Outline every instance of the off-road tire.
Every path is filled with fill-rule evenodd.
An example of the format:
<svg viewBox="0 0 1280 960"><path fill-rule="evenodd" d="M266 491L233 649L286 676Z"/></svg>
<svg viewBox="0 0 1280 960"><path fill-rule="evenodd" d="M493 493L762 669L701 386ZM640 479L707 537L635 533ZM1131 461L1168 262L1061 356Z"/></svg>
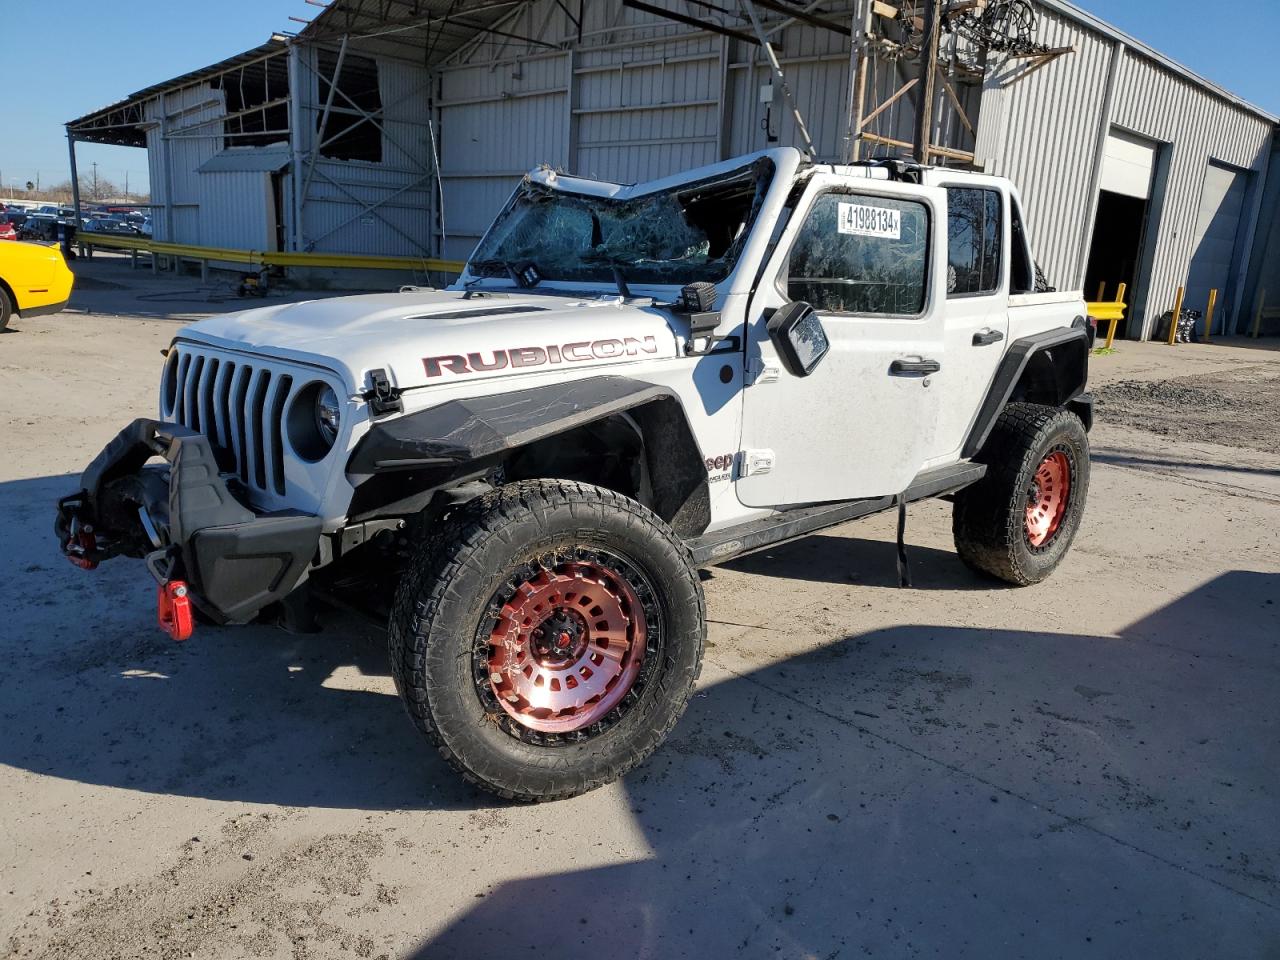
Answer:
<svg viewBox="0 0 1280 960"><path fill-rule="evenodd" d="M957 552L965 564L976 571L1021 586L1039 583L1049 576L1067 553L1078 529L1088 493L1090 469L1088 435L1077 415L1059 408L1027 403L1011 403L1004 409L977 459L989 467L983 479L956 494L953 512L953 535ZM1032 547L1026 530L1028 491L1042 462L1054 451L1064 452L1070 464L1070 487L1065 510L1053 536L1040 547Z"/></svg>
<svg viewBox="0 0 1280 960"><path fill-rule="evenodd" d="M616 492L586 484L552 479L513 483L463 505L421 543L397 590L389 628L389 651L395 685L413 722L464 779L505 799L534 802L572 797L614 780L644 760L658 747L682 715L699 674L705 643L705 603L699 578L688 549L663 521L644 506ZM473 661L477 637L492 624L493 598L525 566L565 551L608 551L627 560L651 587L651 605L659 620L659 646L646 654L647 677L607 729L579 740L513 734L511 721L483 700Z"/></svg>
<svg viewBox="0 0 1280 960"><path fill-rule="evenodd" d="M7 327L9 322L15 311L15 305L7 290L0 286L0 332L3 332Z"/></svg>

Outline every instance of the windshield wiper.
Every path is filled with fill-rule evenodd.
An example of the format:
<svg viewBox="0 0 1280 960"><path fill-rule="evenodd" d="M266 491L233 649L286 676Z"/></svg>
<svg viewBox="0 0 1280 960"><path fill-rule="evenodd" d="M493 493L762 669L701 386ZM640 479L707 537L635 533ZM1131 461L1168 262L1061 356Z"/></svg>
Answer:
<svg viewBox="0 0 1280 960"><path fill-rule="evenodd" d="M621 268L625 265L631 265L631 261L603 252L591 252L580 255L580 259L586 262L606 263L610 268L613 279L620 295L629 300L632 296Z"/></svg>

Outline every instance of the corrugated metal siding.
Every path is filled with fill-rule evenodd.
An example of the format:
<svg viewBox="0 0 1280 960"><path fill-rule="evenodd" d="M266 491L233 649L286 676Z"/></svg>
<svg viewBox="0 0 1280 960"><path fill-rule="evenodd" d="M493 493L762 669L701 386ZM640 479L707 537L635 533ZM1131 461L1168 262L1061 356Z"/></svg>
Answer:
<svg viewBox="0 0 1280 960"><path fill-rule="evenodd" d="M1173 306L1176 286L1185 283L1194 251L1196 221L1206 169L1210 158L1252 172L1251 180L1264 168L1272 127L1260 117L1209 93L1197 84L1141 57L1127 55L1121 66L1112 123L1168 144L1168 180L1159 194L1159 233L1144 312L1148 327L1152 319ZM1222 291L1225 308L1233 319L1238 308L1237 276L1232 276L1229 290ZM1256 183L1251 183L1244 217L1246 225L1255 214ZM1201 310L1205 304L1187 304Z"/></svg>
<svg viewBox="0 0 1280 960"><path fill-rule="evenodd" d="M1051 47L1074 46L1076 52L1061 57L1020 80L1018 75L1029 68L1028 60L1014 60L994 68L986 81L979 120L977 160L989 173L1009 177L1019 188L1036 257L1051 283L1063 289L1078 288L1083 281L1081 258L1089 237L1084 224L1090 209L1090 192L1112 48L1110 42L1070 20L1041 10L1037 40Z"/></svg>
<svg viewBox="0 0 1280 960"><path fill-rule="evenodd" d="M261 250L274 249L274 207L270 187L270 174L262 171L210 172L200 174L200 206L199 241L200 245L223 248Z"/></svg>
<svg viewBox="0 0 1280 960"><path fill-rule="evenodd" d="M1038 39L1052 47L1073 46L1076 52L1059 58L1021 81L1015 79L1025 64L1016 61L994 71L985 85L978 134L977 156L989 172L1011 178L1021 191L1037 256L1051 282L1062 288L1079 288L1092 227L1087 221L1095 198L1091 196L1098 140L1105 135L1103 112L1115 43L1087 26L1041 8ZM1251 171L1261 169L1271 126L1262 118L1137 53L1128 50L1119 64L1110 125L1170 145L1167 181L1155 197L1148 229L1158 231L1150 242L1155 253L1148 283L1134 306L1149 328L1152 318L1171 307L1176 286L1184 282L1193 251L1195 219L1206 166L1211 158ZM1253 201L1247 202L1246 221L1253 216Z"/></svg>
<svg viewBox="0 0 1280 960"><path fill-rule="evenodd" d="M815 26L797 24L787 29L776 52L821 161L843 161L847 147L850 82L850 54L848 38ZM729 109L732 115L729 156L779 145L804 146L790 107L779 88L775 90L768 119L770 130L778 139L770 142L765 132L766 104L760 103L760 88L770 82L772 71L762 50L755 45L732 41L734 58L730 65ZM869 62L866 112L886 101L904 84L921 74L917 63L874 60ZM913 141L917 111L915 90L897 101L865 127L866 132L906 142ZM971 151L974 141L956 114L941 84L936 88L934 144ZM976 118L980 89L956 76L951 79L970 118ZM864 142L862 157L901 156L902 149Z"/></svg>
<svg viewBox="0 0 1280 960"><path fill-rule="evenodd" d="M445 184L444 221L447 239L442 256L465 259L523 174L539 163L566 166L569 137L568 84L570 57L569 53L544 53L518 61L495 64L487 60L441 71L438 109L441 174Z"/></svg>
<svg viewBox="0 0 1280 960"><path fill-rule="evenodd" d="M514 53L519 43L483 43L442 72L438 106L442 146L441 170L445 180L446 257L465 257L525 172L541 162L607 180L633 183L774 145L803 145L790 110L779 89L770 116L771 139L762 125L766 112L757 95L771 73L758 46L682 26L611 0L587 5L581 43L572 54ZM795 24L773 38L821 159L834 160L843 156L847 129L849 37L809 25ZM541 0L507 30L527 29L526 19L544 39L568 37L577 32L554 0ZM937 142L967 150L972 143L940 87ZM874 131L909 141L916 113L909 97L876 121ZM886 97L916 67L882 64L870 79ZM979 92L972 85L957 84L971 114L975 116ZM867 155L898 154L894 148L871 147Z"/></svg>
<svg viewBox="0 0 1280 960"><path fill-rule="evenodd" d="M207 217L214 221L229 221L230 214L204 202L202 176L197 169L223 148L221 123L204 123L225 115L224 94L205 83L168 93L147 103L146 118L157 123L147 133L153 202L172 207L172 234L164 209L153 220L156 239L175 243L201 244L202 220ZM161 117L166 118L168 140L162 140ZM218 134L218 136L194 136L197 134ZM172 197L168 194L172 182Z"/></svg>

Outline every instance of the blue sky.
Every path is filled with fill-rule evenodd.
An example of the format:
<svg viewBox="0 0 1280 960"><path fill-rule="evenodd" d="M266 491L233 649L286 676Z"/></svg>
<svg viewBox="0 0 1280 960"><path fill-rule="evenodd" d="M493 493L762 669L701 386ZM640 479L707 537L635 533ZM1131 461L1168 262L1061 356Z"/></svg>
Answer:
<svg viewBox="0 0 1280 960"><path fill-rule="evenodd" d="M207 0L4 0L5 71L0 77L0 177L5 186L37 178L47 185L69 179L63 123L145 87L220 60L265 41L273 31L300 28L288 16L312 17L318 9L299 0ZM1084 0L1083 7L1213 81L1274 114L1280 114L1280 74L1274 47L1280 32L1280 0L1239 0L1226 12L1201 0ZM146 159L144 150L81 144L76 150L83 175L97 160L99 175L122 184L128 170L130 187L146 185ZM32 37L31 44L13 44L17 37Z"/></svg>

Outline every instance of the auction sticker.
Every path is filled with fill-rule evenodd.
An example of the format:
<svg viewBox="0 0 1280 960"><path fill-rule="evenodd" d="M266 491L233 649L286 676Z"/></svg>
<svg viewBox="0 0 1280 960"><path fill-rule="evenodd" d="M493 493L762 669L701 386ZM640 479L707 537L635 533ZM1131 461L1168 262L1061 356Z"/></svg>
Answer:
<svg viewBox="0 0 1280 960"><path fill-rule="evenodd" d="M838 202L838 232L844 234L877 237L896 240L901 239L901 212L898 210L869 205Z"/></svg>

